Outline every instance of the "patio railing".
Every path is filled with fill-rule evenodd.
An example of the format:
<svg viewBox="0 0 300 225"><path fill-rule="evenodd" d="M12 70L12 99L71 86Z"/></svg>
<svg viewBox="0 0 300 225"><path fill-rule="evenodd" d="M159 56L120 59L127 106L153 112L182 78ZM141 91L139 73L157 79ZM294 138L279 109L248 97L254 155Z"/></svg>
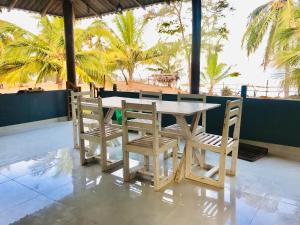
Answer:
<svg viewBox="0 0 300 225"><path fill-rule="evenodd" d="M263 99L253 98L244 98L241 131L241 138L249 140L298 147L300 147L300 100L294 100ZM64 90L60 91L52 91L37 93L15 94L4 94L0 95L0 127L42 120L67 116L67 91ZM235 98L233 97L207 96L207 101L211 103L220 103L222 107L212 110L207 113L207 131L213 133L220 134L222 128L226 100ZM103 97L114 96L118 96L138 98L139 94L136 92L131 92L109 91L101 90L99 95ZM175 123L175 119L171 116L163 115L163 127ZM176 101L177 97L175 94L164 94L163 97L164 100Z"/></svg>

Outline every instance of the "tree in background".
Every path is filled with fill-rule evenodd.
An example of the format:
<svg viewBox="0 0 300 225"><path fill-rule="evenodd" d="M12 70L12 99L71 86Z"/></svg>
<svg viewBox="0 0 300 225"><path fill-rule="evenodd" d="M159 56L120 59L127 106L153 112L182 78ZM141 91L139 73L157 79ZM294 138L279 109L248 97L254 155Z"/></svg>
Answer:
<svg viewBox="0 0 300 225"><path fill-rule="evenodd" d="M208 94L211 95L213 94L215 85L219 83L221 81L228 77L236 77L240 75L240 73L236 72L230 72L230 71L232 67L227 65L223 63L219 63L218 60L218 51L216 50L209 50L207 54L206 63L206 67L204 68L204 72L201 72L201 82L208 85L209 87Z"/></svg>
<svg viewBox="0 0 300 225"><path fill-rule="evenodd" d="M13 41L5 47L4 56L1 60L0 65L0 76L2 80L10 84L21 83L25 83L33 79L38 83L50 78L55 78L59 88L66 79L66 63L64 41L63 20L56 17L54 18L44 17L39 20L39 25L41 29L40 33L36 35L13 24L1 20L0 27L0 33L5 34L14 31L18 31L14 37ZM94 82L102 85L105 76L110 77L109 66L106 66L105 58L102 52L97 49L92 49L88 47L89 39L90 35L96 35L91 33L90 27L85 30L77 28L75 30L75 51L76 73L84 82ZM98 34L102 30L99 27Z"/></svg>
<svg viewBox="0 0 300 225"><path fill-rule="evenodd" d="M290 49L284 49L276 53L273 62L274 60L273 64L276 68L280 68L284 67L289 66L291 71L289 75L284 77L282 84L284 86L292 86L298 88L298 95L300 95L300 70L299 66L300 60L300 42L299 44L300 36L300 8L298 5L294 11L294 23L292 27L286 29L281 32L278 39L278 43L284 46L289 42Z"/></svg>
<svg viewBox="0 0 300 225"><path fill-rule="evenodd" d="M242 42L242 46L246 47L247 54L249 55L255 52L261 44L265 35L267 38L267 43L262 64L265 69L273 59L274 55L279 52L283 50L287 50L291 47L289 42L278 44L278 38L281 32L286 29L291 28L294 24L294 14L295 6L293 0L273 0L256 8L249 16L249 20ZM284 88L285 97L287 97L289 93L289 87L287 82ZM285 66L286 73L286 77L288 77L290 72L288 63Z"/></svg>
<svg viewBox="0 0 300 225"><path fill-rule="evenodd" d="M142 35L148 20L144 18L142 21L138 21L134 16L133 11L127 11L123 14L118 14L115 18L114 22L117 28L116 30L110 29L111 35L110 33L109 40L110 44L107 53L112 61L117 63L117 68L121 70L124 76L125 80L127 84L133 81L133 78L135 70L138 65L144 65L151 64L155 58L159 56L159 53L154 46L154 48L144 49L144 45L142 39ZM124 73L124 69L128 73L126 74Z"/></svg>
<svg viewBox="0 0 300 225"><path fill-rule="evenodd" d="M151 9L145 18L152 19L159 19L158 28L159 33L165 34L171 38L169 39L174 39L174 37L180 42L181 46L180 52L183 52L185 59L187 63L187 73L190 83L191 71L191 30L187 29L191 23L190 19L192 14L191 5L191 1L187 0L183 0L179 1L173 2L168 5L162 6L159 10ZM227 27L225 23L220 23L220 21L224 16L224 12L229 9L229 10L233 10L228 3L227 0L204 0L202 3L202 23L201 30L202 46L201 44L202 51L206 51L213 46L219 46L219 51L223 50L222 49L222 40L227 39L228 33ZM189 15L188 19L185 15Z"/></svg>
<svg viewBox="0 0 300 225"><path fill-rule="evenodd" d="M182 61L180 57L178 55L180 47L181 46L179 42L158 42L155 48L160 52L160 56L156 58L153 60L153 64L152 66L147 68L149 70L157 73L164 74L180 74L178 73L182 71Z"/></svg>

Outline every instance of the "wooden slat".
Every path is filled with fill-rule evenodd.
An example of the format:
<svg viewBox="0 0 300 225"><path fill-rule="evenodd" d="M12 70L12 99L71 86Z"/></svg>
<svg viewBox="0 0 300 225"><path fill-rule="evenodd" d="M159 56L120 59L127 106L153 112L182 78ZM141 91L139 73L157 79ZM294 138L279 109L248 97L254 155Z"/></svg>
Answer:
<svg viewBox="0 0 300 225"><path fill-rule="evenodd" d="M93 93L91 91L81 92L74 92L72 91L74 97L82 96L86 95L90 95Z"/></svg>
<svg viewBox="0 0 300 225"><path fill-rule="evenodd" d="M178 93L177 98L178 101L191 101L206 102L206 95L194 94L182 94Z"/></svg>
<svg viewBox="0 0 300 225"><path fill-rule="evenodd" d="M210 170L206 172L205 176L207 177L211 177L215 175L219 170L219 168L220 167L216 166L210 169Z"/></svg>
<svg viewBox="0 0 300 225"><path fill-rule="evenodd" d="M241 106L242 100L241 99L237 99L239 100L230 101L229 106L230 108L239 107Z"/></svg>
<svg viewBox="0 0 300 225"><path fill-rule="evenodd" d="M230 110L230 113L229 114L230 118L239 114L240 109L238 108L237 108Z"/></svg>
<svg viewBox="0 0 300 225"><path fill-rule="evenodd" d="M131 126L132 127L144 129L148 131L153 131L154 129L152 124L149 124L137 122L133 122L129 120L128 119L127 124L130 130Z"/></svg>
<svg viewBox="0 0 300 225"><path fill-rule="evenodd" d="M46 14L48 10L51 6L54 0L49 0L46 4L41 13L41 14L43 18Z"/></svg>
<svg viewBox="0 0 300 225"><path fill-rule="evenodd" d="M128 111L127 113L126 111L126 116L129 118L134 118L139 119L150 120L152 124L153 116L153 115L148 113L136 112L132 112Z"/></svg>
<svg viewBox="0 0 300 225"><path fill-rule="evenodd" d="M14 8L18 0L11 0L11 3L9 4L8 11L9 12Z"/></svg>
<svg viewBox="0 0 300 225"><path fill-rule="evenodd" d="M230 119L229 122L229 127L235 124L236 122L237 124L238 118L239 117L234 117Z"/></svg>
<svg viewBox="0 0 300 225"><path fill-rule="evenodd" d="M95 113L99 112L99 108L96 106L91 105L89 104L90 105L82 104L81 107L82 110L88 110L93 112L97 112Z"/></svg>
<svg viewBox="0 0 300 225"><path fill-rule="evenodd" d="M84 102L98 104L98 100L99 99L95 98L81 97L81 102L84 103Z"/></svg>
<svg viewBox="0 0 300 225"><path fill-rule="evenodd" d="M143 104L129 103L125 103L125 108L129 110L145 111L152 112L153 110L153 105L151 104L152 105L148 104Z"/></svg>
<svg viewBox="0 0 300 225"><path fill-rule="evenodd" d="M81 113L83 114L81 114L83 118L91 119L94 120L98 120L99 119L99 115L95 114Z"/></svg>
<svg viewBox="0 0 300 225"><path fill-rule="evenodd" d="M162 92L158 92L144 91L140 91L139 98L144 99L162 100Z"/></svg>

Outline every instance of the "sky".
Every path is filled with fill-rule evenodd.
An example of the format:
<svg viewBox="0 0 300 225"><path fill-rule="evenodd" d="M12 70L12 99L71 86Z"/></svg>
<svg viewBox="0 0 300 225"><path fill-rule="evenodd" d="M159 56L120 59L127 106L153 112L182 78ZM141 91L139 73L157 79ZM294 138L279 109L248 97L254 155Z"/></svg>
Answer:
<svg viewBox="0 0 300 225"><path fill-rule="evenodd" d="M233 70L241 73L241 76L237 78L229 78L224 81L225 85L229 85L233 84L237 86L244 84L265 85L268 79L271 85L277 85L279 81L278 79L272 79L272 75L275 71L271 69L264 71L261 65L265 44L264 42L257 52L249 57L247 57L246 51L241 48L241 40L247 24L247 18L251 11L269 0L228 0L235 9L235 11L227 15L225 20L227 23L230 31L229 40L225 44L224 50L220 56L220 62L233 66ZM38 33L39 29L37 19L36 20L37 14L34 14L16 10L9 12L5 10L0 14L0 18L16 24L34 33ZM144 41L146 46L154 45L159 38L157 34L156 27L154 23L148 25L144 34ZM80 26L84 27L91 23L92 20L82 20ZM139 16L146 12L142 9L135 10L135 14ZM103 17L106 21L110 22L113 16L106 16L108 17ZM201 63L204 67L204 57L202 57Z"/></svg>

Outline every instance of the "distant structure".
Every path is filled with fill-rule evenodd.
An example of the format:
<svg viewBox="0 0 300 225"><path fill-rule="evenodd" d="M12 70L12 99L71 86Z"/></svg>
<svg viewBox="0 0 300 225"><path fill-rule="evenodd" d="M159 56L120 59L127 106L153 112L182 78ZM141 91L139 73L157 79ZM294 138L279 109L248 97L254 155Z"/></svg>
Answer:
<svg viewBox="0 0 300 225"><path fill-rule="evenodd" d="M178 73L173 73L175 74L157 74L149 76L148 81L149 84L157 85L161 86L165 86L173 88L177 87L177 83L179 79L179 77Z"/></svg>

